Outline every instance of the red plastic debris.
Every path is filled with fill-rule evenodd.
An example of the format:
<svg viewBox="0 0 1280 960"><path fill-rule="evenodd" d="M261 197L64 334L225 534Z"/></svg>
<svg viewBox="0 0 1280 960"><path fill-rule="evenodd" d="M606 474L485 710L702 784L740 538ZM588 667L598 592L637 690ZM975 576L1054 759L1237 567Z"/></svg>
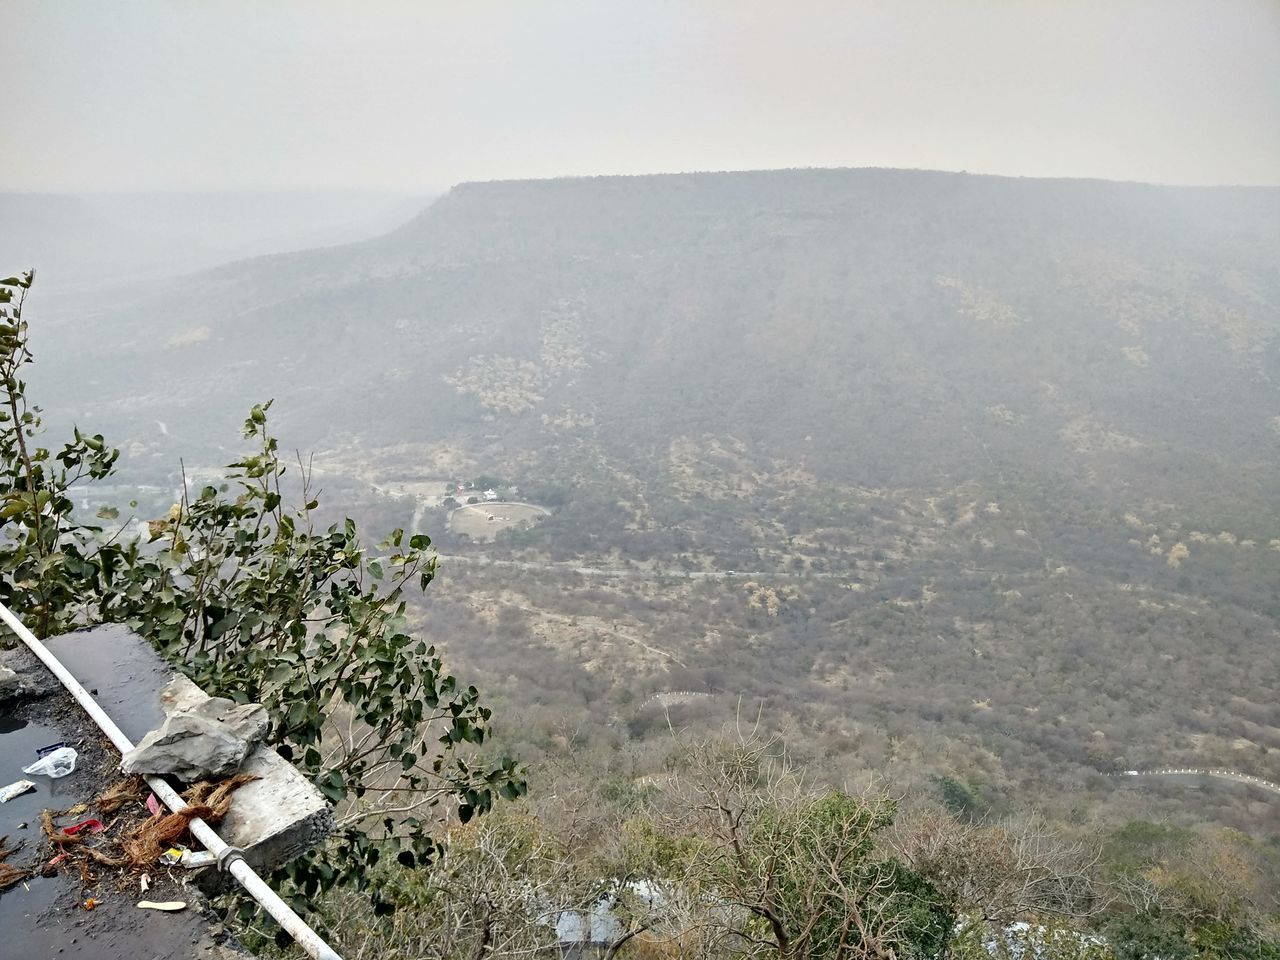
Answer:
<svg viewBox="0 0 1280 960"><path fill-rule="evenodd" d="M85 831L92 833L103 832L105 828L101 821L95 818L91 818L61 829L66 836L73 836Z"/></svg>

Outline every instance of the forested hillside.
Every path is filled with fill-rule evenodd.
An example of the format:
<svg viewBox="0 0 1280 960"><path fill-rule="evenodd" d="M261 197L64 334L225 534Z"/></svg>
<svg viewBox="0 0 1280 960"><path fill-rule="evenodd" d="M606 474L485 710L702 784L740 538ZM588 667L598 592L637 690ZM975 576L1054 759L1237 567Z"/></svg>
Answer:
<svg viewBox="0 0 1280 960"><path fill-rule="evenodd" d="M203 425L211 402L237 410L242 392L275 392L314 441L356 427L367 442L442 441L484 435L525 450L589 439L613 451L664 452L676 437L732 437L762 463L785 459L828 479L866 483L930 482L991 472L992 465L1029 466L1086 480L1105 468L1113 484L1160 482L1172 472L1214 470L1247 481L1278 449L1275 345L1280 191L1202 190L1077 181L1043 181L895 171L808 171L461 185L399 232L353 247L257 260L194 278L179 292L108 321L115 337L92 365L107 400L124 377L163 384L177 371L188 382L192 424Z"/></svg>
<svg viewBox="0 0 1280 960"><path fill-rule="evenodd" d="M1060 816L1178 812L1265 833L1280 817L1247 788L1136 787L1103 776L1118 769L1176 764L1227 767L1279 779L1280 587L1280 189L1182 188L883 170L818 170L463 184L397 231L361 244L235 263L81 324L56 316L39 368L51 419L77 419L126 445L125 474L170 496L180 453L191 475L228 461L247 405L268 396L284 441L316 452L316 473L336 501L372 520L431 532L446 557L425 621L455 655L502 690L530 751L568 750L622 776L643 776L662 761L644 750L675 725L724 719L753 704L803 752L849 774L875 769L923 789L951 777L980 808L1042 802ZM477 476L551 512L543 522L481 542L452 528L444 493ZM621 571L618 577L583 576L580 567Z"/></svg>

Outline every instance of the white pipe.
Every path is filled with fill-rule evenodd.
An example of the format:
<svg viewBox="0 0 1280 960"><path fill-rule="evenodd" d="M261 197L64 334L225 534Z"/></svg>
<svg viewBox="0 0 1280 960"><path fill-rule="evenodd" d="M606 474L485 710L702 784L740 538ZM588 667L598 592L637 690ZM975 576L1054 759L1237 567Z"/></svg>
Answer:
<svg viewBox="0 0 1280 960"><path fill-rule="evenodd" d="M241 851L229 845L202 819L193 818L189 825L192 834L239 882L244 889L287 931L306 953L317 960L341 960L340 956L262 880L243 858ZM0 603L0 617L60 681L123 755L135 746L77 680L4 604ZM176 813L188 805L161 776L148 776L146 780L157 797Z"/></svg>

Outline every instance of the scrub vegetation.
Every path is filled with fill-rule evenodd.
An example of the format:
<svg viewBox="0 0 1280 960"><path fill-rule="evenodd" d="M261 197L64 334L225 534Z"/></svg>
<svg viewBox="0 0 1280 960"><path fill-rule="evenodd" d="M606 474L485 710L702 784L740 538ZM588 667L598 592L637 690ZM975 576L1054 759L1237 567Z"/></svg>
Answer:
<svg viewBox="0 0 1280 960"><path fill-rule="evenodd" d="M344 887L311 898L348 956L515 957L586 939L600 956L635 957L1276 957L1280 813L1273 794L1247 782L1124 774L1172 767L1224 769L1280 782L1280 515L1280 393L1280 192L865 170L720 174L461 185L396 232L356 245L233 264L93 318L103 348L90 357L64 343L41 358L50 423L69 426L84 412L125 451L118 459L102 437L77 435L65 469L109 474L140 503L90 530L71 514L112 502L87 491L40 507L83 539L68 564L36 525L21 445L9 438L5 598L52 627L108 615L130 619L209 681L280 699L275 725L323 789L344 785L347 816L377 811L388 768L337 759L323 716L393 717L379 756L424 774L439 803L387 828L420 844L366 867L385 917ZM293 706L309 669L335 669L334 698ZM222 445L252 396L276 396L249 415L246 456ZM449 512L491 488L500 499L475 503L480 530L448 529ZM546 508L537 524L499 523L505 499ZM493 714L423 648L419 636L483 689ZM243 548L253 560L239 576L200 578ZM358 529L406 529L383 548L362 547ZM291 595L335 625L298 629ZM80 580L108 577L140 588L81 590ZM67 607L70 596L111 597L99 610ZM281 455L274 428L315 458ZM450 745L400 733L429 723ZM368 623L370 640L353 646L350 625Z"/></svg>

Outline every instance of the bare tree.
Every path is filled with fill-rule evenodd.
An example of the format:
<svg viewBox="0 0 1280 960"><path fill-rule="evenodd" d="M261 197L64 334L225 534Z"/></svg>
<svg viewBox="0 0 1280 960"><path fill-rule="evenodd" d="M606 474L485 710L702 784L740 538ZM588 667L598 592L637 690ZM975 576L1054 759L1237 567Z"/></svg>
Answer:
<svg viewBox="0 0 1280 960"><path fill-rule="evenodd" d="M891 836L892 847L907 864L928 880L957 912L972 914L992 923L1003 924L1031 915L1049 915L1080 920L1097 914L1106 904L1093 877L1099 858L1099 850L1065 836L1036 816L990 823L967 822L942 813L924 812L899 820Z"/></svg>
<svg viewBox="0 0 1280 960"><path fill-rule="evenodd" d="M891 823L897 803L883 793L858 797L836 790L819 790L807 783L776 742L752 732L729 740L695 745L689 750L687 771L677 782L678 811L686 830L703 839L688 872L716 901L719 908L706 911L705 922L716 930L712 941L740 956L782 958L786 960L892 958L915 953L912 943L923 933L917 908L928 900L898 863L876 857L876 836ZM944 943L948 925L938 917L932 934Z"/></svg>
<svg viewBox="0 0 1280 960"><path fill-rule="evenodd" d="M334 891L326 906L326 921L337 937L343 954L351 960L398 958L417 960L476 960L554 955L558 945L556 921L574 890L572 863L565 859L563 846L532 818L503 812L452 830L447 854L428 870L397 873L386 896L399 907L391 917L373 926L368 921L368 899L345 891Z"/></svg>

